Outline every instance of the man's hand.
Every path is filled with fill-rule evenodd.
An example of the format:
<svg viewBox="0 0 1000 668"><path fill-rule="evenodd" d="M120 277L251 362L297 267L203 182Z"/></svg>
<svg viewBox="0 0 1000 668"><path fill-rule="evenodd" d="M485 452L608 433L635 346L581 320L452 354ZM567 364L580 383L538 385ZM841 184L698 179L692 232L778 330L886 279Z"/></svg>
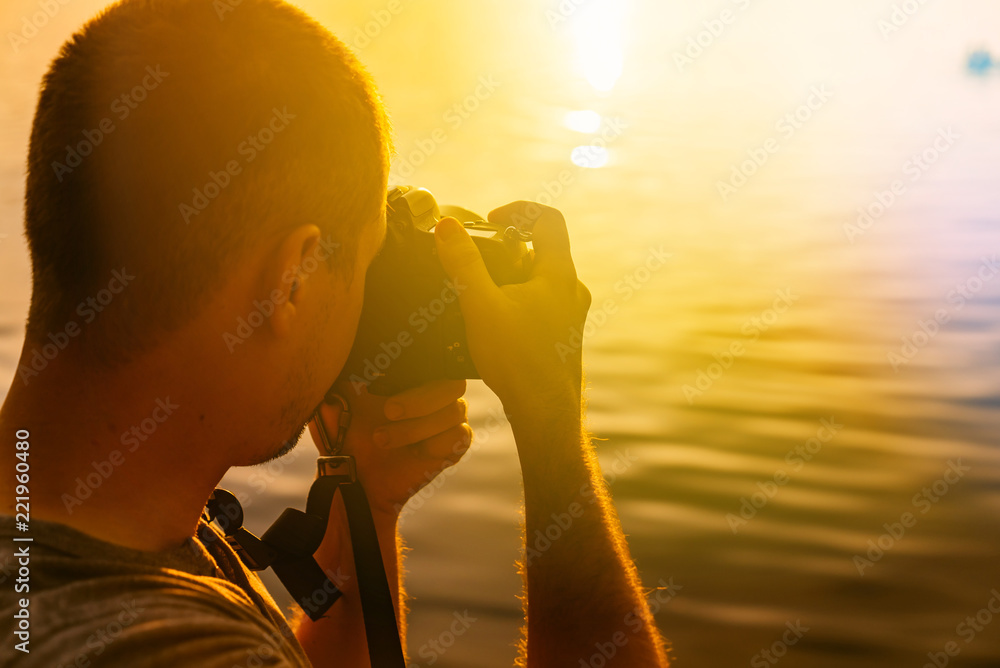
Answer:
<svg viewBox="0 0 1000 668"><path fill-rule="evenodd" d="M432 382L388 398L370 394L364 389L356 394L349 382L338 385L336 389L348 402L352 413L351 423L346 435L343 454L354 455L357 465L359 478L366 492L377 522L390 521L394 524L405 502L444 469L456 463L468 449L472 439L472 429L467 423L467 405L462 396L467 388L464 379ZM323 404L320 413L331 436L335 434L342 409L339 404ZM314 443L321 443L314 423L309 423Z"/></svg>
<svg viewBox="0 0 1000 668"><path fill-rule="evenodd" d="M578 279L570 252L569 238L564 218L558 210L531 202L516 202L491 211L489 221L503 225L533 224L534 259L532 276L528 282L497 287L490 277L475 244L461 225L454 219L444 219L436 227L437 246L443 266L454 280L468 286L459 297L465 320L470 353L482 378L515 417L524 414L541 415L550 410L579 409L581 385L581 351L567 346L571 328L583 326L591 301L590 293Z"/></svg>

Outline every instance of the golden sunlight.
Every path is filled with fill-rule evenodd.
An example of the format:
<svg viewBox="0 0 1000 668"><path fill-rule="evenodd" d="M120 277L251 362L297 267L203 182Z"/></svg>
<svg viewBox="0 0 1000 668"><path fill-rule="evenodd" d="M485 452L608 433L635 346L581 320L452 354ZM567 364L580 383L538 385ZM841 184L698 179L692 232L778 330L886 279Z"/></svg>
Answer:
<svg viewBox="0 0 1000 668"><path fill-rule="evenodd" d="M625 18L629 2L625 0L594 0L574 17L572 29L576 44L576 64L580 72L595 89L601 92L611 92L623 72L624 62Z"/></svg>

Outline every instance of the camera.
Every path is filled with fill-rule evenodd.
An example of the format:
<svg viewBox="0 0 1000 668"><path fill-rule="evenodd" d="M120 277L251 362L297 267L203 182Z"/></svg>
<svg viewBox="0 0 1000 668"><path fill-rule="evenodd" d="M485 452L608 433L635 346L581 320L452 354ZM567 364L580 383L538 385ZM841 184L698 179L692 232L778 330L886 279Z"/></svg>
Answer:
<svg viewBox="0 0 1000 668"><path fill-rule="evenodd" d="M490 275L497 285L526 282L530 276L533 254L530 248L531 232L514 226L494 225L462 207L439 206L429 190L408 186L399 186L389 190L386 203L387 235L384 245L367 270L363 307L355 340L338 382L346 380L357 393L365 385L372 394L388 396L433 380L480 378L468 353L465 324L458 300L466 286L450 281L437 254L434 229L442 217L454 217L467 229L478 247Z"/></svg>

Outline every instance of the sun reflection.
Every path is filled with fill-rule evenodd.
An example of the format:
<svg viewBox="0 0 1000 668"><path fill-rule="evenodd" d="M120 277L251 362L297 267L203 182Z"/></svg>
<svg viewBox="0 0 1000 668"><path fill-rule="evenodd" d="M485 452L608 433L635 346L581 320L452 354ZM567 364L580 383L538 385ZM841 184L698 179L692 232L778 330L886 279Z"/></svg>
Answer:
<svg viewBox="0 0 1000 668"><path fill-rule="evenodd" d="M574 17L573 30L576 42L576 62L583 75L596 90L603 92L611 91L622 74L624 62L624 44L625 16L628 0L592 0L589 4L579 10L578 15Z"/></svg>
<svg viewBox="0 0 1000 668"><path fill-rule="evenodd" d="M600 127L603 118L596 112L592 110L577 110L568 112L564 119L564 124L567 128L580 133L588 134L596 132Z"/></svg>
<svg viewBox="0 0 1000 668"><path fill-rule="evenodd" d="M606 148L593 145L577 146L571 153L571 159L574 164L580 167L594 169L604 167L609 162L609 153Z"/></svg>

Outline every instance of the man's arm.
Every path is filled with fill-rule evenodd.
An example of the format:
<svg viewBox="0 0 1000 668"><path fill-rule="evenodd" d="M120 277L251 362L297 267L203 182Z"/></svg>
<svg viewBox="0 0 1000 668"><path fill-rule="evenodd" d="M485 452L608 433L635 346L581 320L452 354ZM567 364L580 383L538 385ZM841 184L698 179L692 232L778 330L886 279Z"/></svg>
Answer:
<svg viewBox="0 0 1000 668"><path fill-rule="evenodd" d="M601 665L657 667L667 666L662 638L656 630L622 532L602 478L593 449L583 429L581 353L565 344L571 331L582 329L590 303L590 293L576 278L565 221L557 210L529 202L517 202L490 213L491 222L524 227L533 223L534 268L528 283L498 287L493 283L472 240L456 220L441 221L435 232L441 261L456 284L466 286L460 297L471 354L484 381L498 394L508 414L517 446L524 482L526 536L528 540L524 565L527 619L520 663L531 668L589 665L599 646L614 645L616 653ZM541 550L530 537L546 536Z"/></svg>
<svg viewBox="0 0 1000 668"><path fill-rule="evenodd" d="M591 658L614 652L607 665L655 667L667 665L661 639L645 601L640 582L588 437L583 431L579 413L555 411L549 416L525 415L511 417L524 479L526 552L522 567L527 597L525 634L520 661L531 667L592 665Z"/></svg>

